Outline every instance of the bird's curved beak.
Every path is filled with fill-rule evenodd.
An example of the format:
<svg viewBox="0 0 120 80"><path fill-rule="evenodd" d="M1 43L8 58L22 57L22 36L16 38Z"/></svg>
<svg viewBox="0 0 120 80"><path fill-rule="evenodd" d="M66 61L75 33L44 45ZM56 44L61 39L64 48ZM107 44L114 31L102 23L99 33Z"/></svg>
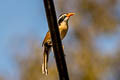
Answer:
<svg viewBox="0 0 120 80"><path fill-rule="evenodd" d="M75 15L75 13L69 13L65 16L69 17Z"/></svg>

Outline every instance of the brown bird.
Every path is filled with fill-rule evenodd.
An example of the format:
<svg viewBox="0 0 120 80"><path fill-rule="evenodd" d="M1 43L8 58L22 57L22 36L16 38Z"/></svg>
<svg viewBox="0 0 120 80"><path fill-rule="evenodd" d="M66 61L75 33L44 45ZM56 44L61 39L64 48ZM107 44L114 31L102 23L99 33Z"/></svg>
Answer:
<svg viewBox="0 0 120 80"><path fill-rule="evenodd" d="M49 30L46 35L42 44L42 46L44 46L43 60L42 69L42 73L47 75L48 73L48 61L49 55L52 45L51 36ZM63 14L59 16L58 21L58 23L60 35L61 40L63 40L66 35L66 34L68 30L68 21L70 17L71 16L75 14L76 13L66 13L68 14Z"/></svg>

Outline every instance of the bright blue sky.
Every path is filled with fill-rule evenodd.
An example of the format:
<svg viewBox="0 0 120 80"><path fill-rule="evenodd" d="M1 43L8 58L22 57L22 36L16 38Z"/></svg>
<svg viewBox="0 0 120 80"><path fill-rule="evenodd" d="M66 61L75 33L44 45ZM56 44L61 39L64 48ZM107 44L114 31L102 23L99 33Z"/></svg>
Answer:
<svg viewBox="0 0 120 80"><path fill-rule="evenodd" d="M45 35L45 29L47 32L47 21L46 23L44 8L42 0L0 0L0 71L1 73L6 75L10 77L12 76L12 77L16 75L17 70L18 70L16 66L17 66L12 56L13 56L13 53L11 47L14 47L12 46L17 45L17 48L15 49L25 50L22 48L24 48L26 37L30 36L34 37L33 36L37 37L40 41L43 39L43 35Z"/></svg>
<svg viewBox="0 0 120 80"><path fill-rule="evenodd" d="M11 47L15 46L15 50L16 49L19 51L28 51L26 50L25 50L27 46L24 45L28 44L26 42L26 37L34 37L41 41L45 35L46 32L48 28L47 25L47 23L45 15L44 6L42 0L0 0L0 74L7 75L9 79L7 80L11 80L10 79L10 77L13 77L19 75L19 73L17 73L19 70L16 64L16 63L13 58L14 53L12 48ZM102 36L98 38L97 43L101 43L97 45L99 46L97 47L103 48L106 50L112 50L110 49L116 46L116 40L118 40L118 37L111 37L107 38L104 36ZM11 79L12 80L12 78Z"/></svg>

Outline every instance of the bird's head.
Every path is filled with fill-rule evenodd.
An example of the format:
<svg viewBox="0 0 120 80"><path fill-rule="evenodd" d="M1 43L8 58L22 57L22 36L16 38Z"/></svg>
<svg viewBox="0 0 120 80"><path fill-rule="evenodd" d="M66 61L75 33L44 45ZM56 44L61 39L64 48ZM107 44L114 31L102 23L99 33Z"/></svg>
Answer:
<svg viewBox="0 0 120 80"><path fill-rule="evenodd" d="M63 22L68 22L69 18L75 14L76 13L67 13L60 15L58 19L58 23L59 25Z"/></svg>

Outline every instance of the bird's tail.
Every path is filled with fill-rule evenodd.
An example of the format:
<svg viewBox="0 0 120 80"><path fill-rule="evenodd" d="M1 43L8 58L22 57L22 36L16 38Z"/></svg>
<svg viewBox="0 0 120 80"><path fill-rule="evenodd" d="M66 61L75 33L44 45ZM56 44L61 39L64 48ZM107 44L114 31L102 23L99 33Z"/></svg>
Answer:
<svg viewBox="0 0 120 80"><path fill-rule="evenodd" d="M52 47L48 46L44 46L43 61L42 68L42 73L47 75L48 73L48 61L50 49Z"/></svg>

